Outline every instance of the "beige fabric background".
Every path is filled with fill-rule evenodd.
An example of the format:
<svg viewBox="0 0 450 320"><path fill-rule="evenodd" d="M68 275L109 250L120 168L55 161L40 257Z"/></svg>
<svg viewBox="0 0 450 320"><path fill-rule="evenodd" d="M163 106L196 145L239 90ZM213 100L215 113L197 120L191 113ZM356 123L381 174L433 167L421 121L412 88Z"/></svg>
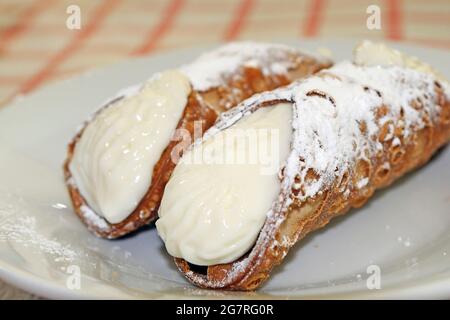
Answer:
<svg viewBox="0 0 450 320"><path fill-rule="evenodd" d="M71 76L90 68L112 63L130 56L146 54L183 47L210 44L241 39L264 40L274 40L282 38L321 37L364 37L372 39L388 39L450 49L450 1L446 0L251 0L132 0L0 0L0 108L17 96L37 89L46 83ZM372 4L378 5L382 13L382 30L368 30L366 26L366 8ZM78 5L81 10L81 30L69 30L66 26L68 5ZM0 299L29 298L34 297L0 281Z"/></svg>

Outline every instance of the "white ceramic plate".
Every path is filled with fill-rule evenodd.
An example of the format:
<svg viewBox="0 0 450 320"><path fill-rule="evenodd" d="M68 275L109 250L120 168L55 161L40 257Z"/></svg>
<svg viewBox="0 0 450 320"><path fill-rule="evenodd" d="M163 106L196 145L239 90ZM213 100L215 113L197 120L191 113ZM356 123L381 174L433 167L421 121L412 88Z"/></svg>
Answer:
<svg viewBox="0 0 450 320"><path fill-rule="evenodd" d="M426 167L402 179L389 189L379 192L366 206L332 222L324 229L310 236L295 247L265 285L255 293L228 293L195 289L179 274L164 249L154 227L150 227L124 239L109 241L96 238L87 231L72 211L63 181L61 166L66 150L66 145L81 122L105 100L121 88L142 81L154 72L173 67L191 60L205 49L192 49L130 61L49 86L16 102L0 112L0 277L10 283L41 296L53 298L312 298L450 298L450 148L443 149ZM431 63L449 78L450 74L448 52L409 46L396 46ZM333 51L335 60L349 58L356 41L322 41L289 43L311 51L326 46ZM367 267L375 264L381 269L381 290L369 290L366 285ZM76 277L79 268L81 275L78 289Z"/></svg>

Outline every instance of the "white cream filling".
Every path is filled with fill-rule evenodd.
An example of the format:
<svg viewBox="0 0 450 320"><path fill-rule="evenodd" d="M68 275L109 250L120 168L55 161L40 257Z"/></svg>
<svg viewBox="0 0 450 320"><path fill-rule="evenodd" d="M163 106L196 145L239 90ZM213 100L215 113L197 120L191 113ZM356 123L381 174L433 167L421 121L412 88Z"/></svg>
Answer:
<svg viewBox="0 0 450 320"><path fill-rule="evenodd" d="M191 90L188 78L177 71L166 71L148 80L138 92L128 96L100 111L86 127L75 148L73 157L69 168L81 194L93 210L112 224L122 222L137 206L149 188L154 166L171 139L185 107Z"/></svg>
<svg viewBox="0 0 450 320"><path fill-rule="evenodd" d="M182 258L197 265L211 265L232 262L246 253L254 244L274 201L280 192L278 173L289 154L291 134L292 105L288 103L280 103L274 106L261 108L229 128L218 133L203 143L196 145L181 158L166 187L159 212L160 219L156 223L159 234L162 238L168 251L172 256Z"/></svg>
<svg viewBox="0 0 450 320"><path fill-rule="evenodd" d="M447 81L443 76L429 65L423 62L416 57L408 55L387 46L383 43L375 43L365 40L354 49L353 60L355 64L362 66L391 66L393 65L417 70L418 71L430 74L442 81Z"/></svg>

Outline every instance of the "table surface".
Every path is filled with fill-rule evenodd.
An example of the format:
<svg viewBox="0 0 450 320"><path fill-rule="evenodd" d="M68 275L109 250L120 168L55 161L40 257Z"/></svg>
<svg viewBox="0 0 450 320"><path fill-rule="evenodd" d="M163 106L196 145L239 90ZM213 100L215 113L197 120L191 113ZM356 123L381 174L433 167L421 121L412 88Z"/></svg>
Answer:
<svg viewBox="0 0 450 320"><path fill-rule="evenodd" d="M72 76L88 69L105 65L133 56L146 55L177 48L221 43L225 41L246 40L275 41L279 39L287 39L319 37L354 37L378 40L387 39L450 49L450 1L446 0L273 0L231 0L223 1L201 0L42 0L0 0L0 109L16 97L33 91L47 83ZM0 299L31 299L36 297L6 284L0 280ZM366 11L370 5L375 5L381 11L381 29L370 30L366 25L369 15ZM79 9L81 20L80 29L71 29L66 26L73 9Z"/></svg>

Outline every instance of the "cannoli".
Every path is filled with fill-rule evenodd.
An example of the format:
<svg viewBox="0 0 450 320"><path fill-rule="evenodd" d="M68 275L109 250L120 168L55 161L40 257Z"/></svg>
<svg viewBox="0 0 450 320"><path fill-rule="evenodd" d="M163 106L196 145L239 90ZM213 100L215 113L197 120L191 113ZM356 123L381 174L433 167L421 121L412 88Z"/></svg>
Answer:
<svg viewBox="0 0 450 320"><path fill-rule="evenodd" d="M183 142L188 147L191 142L179 132L186 133L190 139L196 130L202 132L215 122L217 115L256 93L286 85L294 80L308 75L330 65L329 60L302 53L298 50L282 45L243 42L229 44L201 56L191 64L157 74L142 84L122 91L109 101L87 121L69 144L67 158L64 165L65 179L76 214L92 232L101 237L114 238L122 236L152 222L157 216L157 211L165 185L174 167L173 154L181 155Z"/></svg>
<svg viewBox="0 0 450 320"><path fill-rule="evenodd" d="M268 278L274 266L280 264L292 246L309 233L326 225L332 218L345 213L352 207L361 207L373 194L375 190L387 186L404 174L426 163L437 149L450 140L450 87L447 81L425 64L383 45L364 42L355 50L353 62L345 61L285 87L255 95L219 117L218 121L186 151L178 163L166 187L159 211L157 230L180 271L194 284L203 288L237 290L253 290ZM267 170L267 160L260 156L266 152L251 151L249 146L270 150L270 157L279 159L276 170ZM226 159L238 159L239 155L257 152L258 156L247 162L227 162ZM258 135L262 128L268 128L265 134ZM274 145L270 137L275 137L279 143Z"/></svg>

